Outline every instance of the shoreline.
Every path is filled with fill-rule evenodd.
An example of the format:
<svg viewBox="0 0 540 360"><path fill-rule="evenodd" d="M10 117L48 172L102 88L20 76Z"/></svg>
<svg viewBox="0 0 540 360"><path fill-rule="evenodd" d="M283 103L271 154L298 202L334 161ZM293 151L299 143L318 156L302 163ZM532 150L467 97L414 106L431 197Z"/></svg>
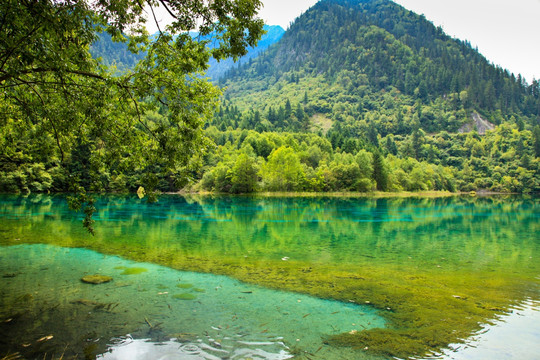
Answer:
<svg viewBox="0 0 540 360"><path fill-rule="evenodd" d="M446 191L394 192L291 192L284 192L286 191L274 192L265 191L258 192L237 194L206 191L196 191L180 190L175 192L161 192L155 193L158 197L162 195L193 196L209 196L232 197L251 197L270 198L274 197L309 198L319 198L326 197L335 198L339 197L346 198L412 198L416 197L427 198L440 198L464 196L471 197L510 196L536 196L540 195L536 193L493 192L492 191L450 192ZM51 192L43 193L39 192L23 193L9 193L0 192L0 195L15 195L19 196L38 195L47 195L52 196L73 194L66 192ZM100 196L119 195L138 195L134 192L112 192L94 193L88 192L91 194Z"/></svg>
<svg viewBox="0 0 540 360"><path fill-rule="evenodd" d="M185 191L177 192L164 192L163 195L199 196L228 196L251 197L304 197L308 198L329 197L364 198L410 198L414 197L431 198L438 198L460 196L476 197L493 196L501 196L528 195L526 194L495 192L482 191L476 192L459 192L437 191L405 192L369 192L365 193L359 192L259 192L239 194L222 193L218 192L200 191L195 192Z"/></svg>

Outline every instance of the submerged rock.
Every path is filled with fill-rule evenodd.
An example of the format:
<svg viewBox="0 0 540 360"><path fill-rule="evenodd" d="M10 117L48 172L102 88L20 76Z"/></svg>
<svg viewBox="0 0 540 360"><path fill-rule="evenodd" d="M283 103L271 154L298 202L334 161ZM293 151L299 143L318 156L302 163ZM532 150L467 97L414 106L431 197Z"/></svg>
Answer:
<svg viewBox="0 0 540 360"><path fill-rule="evenodd" d="M82 282L92 284L99 284L106 283L112 281L112 277L108 276L100 275L95 274L97 275L90 275L84 276L81 280Z"/></svg>

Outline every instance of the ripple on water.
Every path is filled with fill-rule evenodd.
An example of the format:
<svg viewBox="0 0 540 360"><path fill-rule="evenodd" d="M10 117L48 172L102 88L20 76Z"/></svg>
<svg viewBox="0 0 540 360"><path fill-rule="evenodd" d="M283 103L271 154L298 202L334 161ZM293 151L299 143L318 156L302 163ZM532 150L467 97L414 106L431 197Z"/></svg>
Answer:
<svg viewBox="0 0 540 360"><path fill-rule="evenodd" d="M540 355L540 310L540 302L529 300L517 306L507 314L502 316L491 325L487 325L480 331L476 335L469 338L465 344L458 344L450 345L450 349L442 353L430 359L453 360L471 360L488 359L509 360L513 359L528 360L538 360Z"/></svg>

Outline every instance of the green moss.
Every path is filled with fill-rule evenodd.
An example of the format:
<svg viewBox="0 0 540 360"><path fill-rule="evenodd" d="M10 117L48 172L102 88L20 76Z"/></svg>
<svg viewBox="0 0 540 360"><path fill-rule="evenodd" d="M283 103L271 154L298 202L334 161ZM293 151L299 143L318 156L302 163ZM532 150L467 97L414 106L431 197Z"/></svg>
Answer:
<svg viewBox="0 0 540 360"><path fill-rule="evenodd" d="M244 282L257 284L277 289L306 293L319 297L370 305L380 310L380 314L388 320L388 328L329 336L327 342L334 346L346 346L385 356L404 358L422 356L429 352L436 352L452 343L458 343L479 329L481 324L494 318L510 305L508 299L520 295L515 286L515 280L510 276L494 280L489 278L489 274L461 272L446 273L438 270L423 271L410 267L394 268L377 264L371 266L351 267L347 270L335 268L312 268L308 273L303 263L261 261L252 263L242 262L200 258L189 262L188 269L198 271L209 268L214 273L220 273L238 278Z"/></svg>
<svg viewBox="0 0 540 360"><path fill-rule="evenodd" d="M193 300L197 298L196 295L188 293L183 293L181 294L177 294L173 295L173 298L181 300Z"/></svg>
<svg viewBox="0 0 540 360"><path fill-rule="evenodd" d="M133 267L135 268L125 268L121 275L135 275L143 273L149 271L145 268Z"/></svg>
<svg viewBox="0 0 540 360"><path fill-rule="evenodd" d="M188 289L193 287L193 285L192 284L184 283L179 283L181 284L177 284L176 287L183 289Z"/></svg>

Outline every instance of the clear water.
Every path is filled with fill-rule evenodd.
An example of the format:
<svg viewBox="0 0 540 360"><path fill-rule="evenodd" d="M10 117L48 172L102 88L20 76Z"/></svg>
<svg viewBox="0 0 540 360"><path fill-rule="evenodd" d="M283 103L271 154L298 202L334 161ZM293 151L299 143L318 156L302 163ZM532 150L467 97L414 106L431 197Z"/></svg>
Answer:
<svg viewBox="0 0 540 360"><path fill-rule="evenodd" d="M367 199L341 198L161 197L156 205L130 197L104 197L99 200L95 238L86 233L81 224L81 216L68 210L63 196L0 196L0 303L0 356L18 352L29 358L51 356L99 357L109 359L155 358L208 359L284 359L289 357L332 359L376 359L378 355L361 347L339 346L327 339L336 334L361 332L366 329L388 328L419 336L429 350L448 346L450 356L462 355L460 343L483 328L496 335L490 326L510 323L507 312L527 304L534 315L540 299L540 206L537 197ZM525 354L511 350L508 358L538 354L539 326L535 321L511 325L512 331L526 333ZM94 286L79 282L83 275L96 273L113 276L113 282ZM121 275L128 267L147 270L133 275ZM173 296L188 293L194 299L184 301ZM495 346L487 344L485 354Z"/></svg>
<svg viewBox="0 0 540 360"><path fill-rule="evenodd" d="M371 308L350 303L326 300L289 292L282 292L242 283L229 277L179 271L153 264L132 262L118 257L103 255L90 250L64 248L47 245L16 245L3 248L0 257L0 273L5 276L0 294L2 299L4 320L13 319L4 324L4 331L38 353L67 344L107 359L152 359L169 354L198 356L205 359L227 358L232 359L256 358L277 359L291 359L291 348L302 343L322 345L322 335L385 326L384 320ZM112 282L96 285L84 284L80 278L98 273L114 277ZM54 337L43 342L37 340L50 335ZM134 274L125 274L128 269L137 269ZM174 297L189 294L188 299Z"/></svg>

